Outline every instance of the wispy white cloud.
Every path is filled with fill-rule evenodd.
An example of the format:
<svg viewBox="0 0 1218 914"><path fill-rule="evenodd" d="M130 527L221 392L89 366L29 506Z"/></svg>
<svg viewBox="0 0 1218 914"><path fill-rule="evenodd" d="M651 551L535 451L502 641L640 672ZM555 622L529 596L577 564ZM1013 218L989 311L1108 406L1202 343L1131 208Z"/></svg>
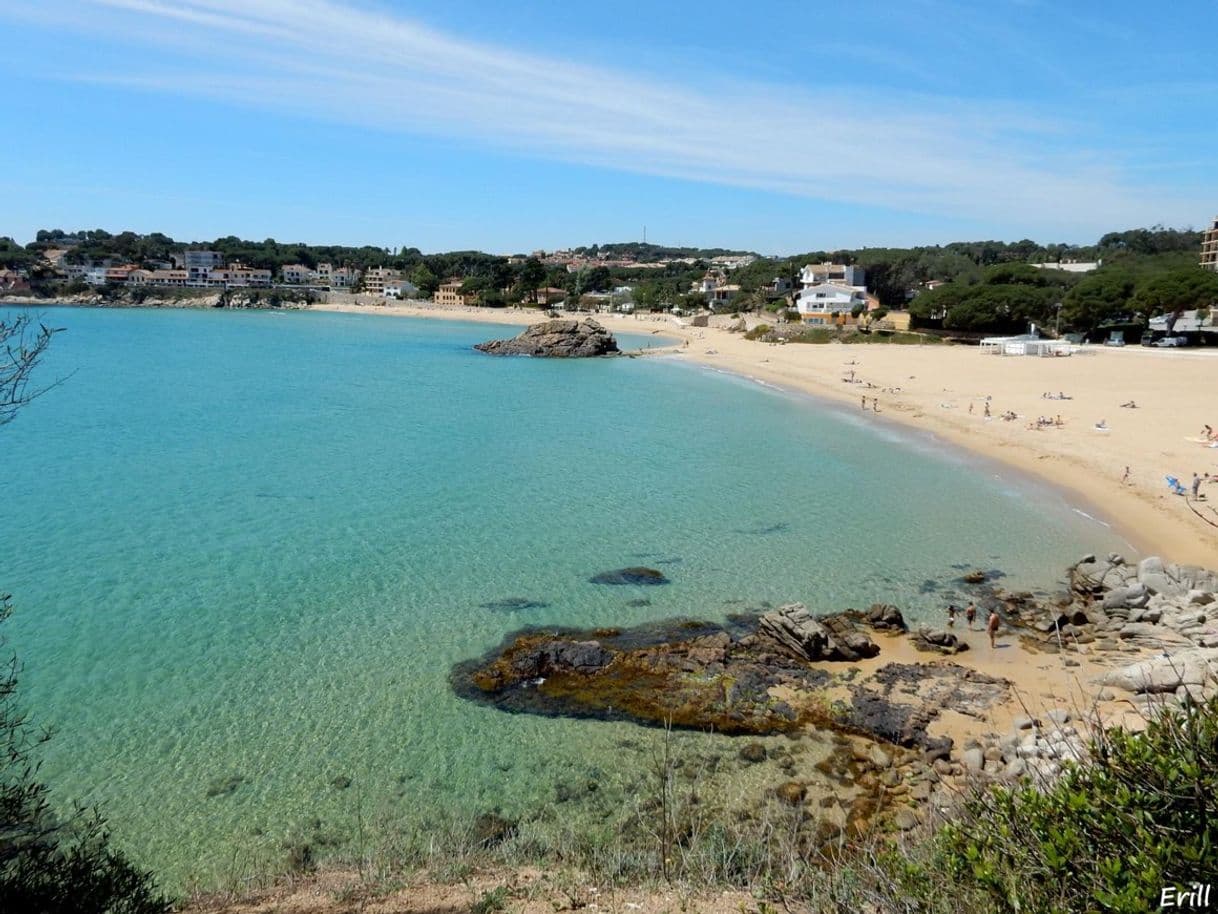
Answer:
<svg viewBox="0 0 1218 914"><path fill-rule="evenodd" d="M56 5L54 19L157 51L146 59L136 53L108 72L76 73L81 78L145 90L206 98L388 131L457 138L525 154L625 171L765 190L819 199L1068 231L1180 219L1188 202L1140 185L1134 169L1120 167L1115 152L1075 145L1077 127L1067 119L1009 107L910 94L899 97L778 85L746 84L686 85L528 50L518 50L465 39L391 12L334 0L67 0Z"/></svg>

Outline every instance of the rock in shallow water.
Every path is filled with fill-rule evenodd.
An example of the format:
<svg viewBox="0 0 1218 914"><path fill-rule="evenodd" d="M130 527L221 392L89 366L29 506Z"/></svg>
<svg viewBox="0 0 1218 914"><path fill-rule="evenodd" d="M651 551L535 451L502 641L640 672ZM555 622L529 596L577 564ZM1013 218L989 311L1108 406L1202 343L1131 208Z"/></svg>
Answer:
<svg viewBox="0 0 1218 914"><path fill-rule="evenodd" d="M474 348L492 355L518 355L551 358L582 358L618 354L620 350L612 334L596 321L587 319L582 321L572 320L553 320L531 326L515 338L507 340L496 340L478 344Z"/></svg>
<svg viewBox="0 0 1218 914"><path fill-rule="evenodd" d="M519 597L511 597L480 604L480 608L489 610L506 612L548 608L549 604L545 602Z"/></svg>
<svg viewBox="0 0 1218 914"><path fill-rule="evenodd" d="M590 579L590 583L609 585L636 585L651 586L667 584L670 580L661 572L652 568L637 566L599 573Z"/></svg>

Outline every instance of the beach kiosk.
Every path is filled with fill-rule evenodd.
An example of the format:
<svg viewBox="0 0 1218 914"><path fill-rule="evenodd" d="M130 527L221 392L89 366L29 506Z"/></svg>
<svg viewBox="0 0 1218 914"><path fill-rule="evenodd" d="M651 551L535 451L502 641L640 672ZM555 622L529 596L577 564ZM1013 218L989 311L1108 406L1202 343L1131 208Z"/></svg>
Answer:
<svg viewBox="0 0 1218 914"><path fill-rule="evenodd" d="M988 337L982 339L980 346L983 353L1011 356L1033 356L1046 357L1071 355L1073 349L1069 341L1044 339L1032 334L1024 334L1015 336Z"/></svg>

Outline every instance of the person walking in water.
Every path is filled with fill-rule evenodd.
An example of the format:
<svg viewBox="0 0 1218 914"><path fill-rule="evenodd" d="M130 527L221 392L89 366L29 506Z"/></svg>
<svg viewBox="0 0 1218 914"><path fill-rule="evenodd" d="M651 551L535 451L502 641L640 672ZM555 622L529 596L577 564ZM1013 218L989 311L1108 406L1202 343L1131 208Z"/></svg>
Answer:
<svg viewBox="0 0 1218 914"><path fill-rule="evenodd" d="M987 630L992 650L996 647L996 636L1000 623L1000 619L996 610L991 610L987 625Z"/></svg>
<svg viewBox="0 0 1218 914"><path fill-rule="evenodd" d="M949 627L954 627L957 615L957 608L951 603L946 610L948 619L947 623Z"/></svg>
<svg viewBox="0 0 1218 914"><path fill-rule="evenodd" d="M974 624L976 617L976 609L974 604L970 602L965 611L966 620L969 630L973 629Z"/></svg>

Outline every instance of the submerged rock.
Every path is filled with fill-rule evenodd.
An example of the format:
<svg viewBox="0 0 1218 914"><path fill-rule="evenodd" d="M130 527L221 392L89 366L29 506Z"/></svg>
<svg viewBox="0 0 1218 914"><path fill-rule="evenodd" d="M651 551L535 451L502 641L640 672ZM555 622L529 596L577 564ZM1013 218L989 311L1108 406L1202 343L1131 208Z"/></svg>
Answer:
<svg viewBox="0 0 1218 914"><path fill-rule="evenodd" d="M238 774L234 774L228 776L216 779L209 784L206 790L206 797L211 798L228 795L234 793L246 780L245 776Z"/></svg>
<svg viewBox="0 0 1218 914"><path fill-rule="evenodd" d="M519 597L511 597L480 604L480 608L495 611L522 611L548 608L549 604L545 602Z"/></svg>
<svg viewBox="0 0 1218 914"><path fill-rule="evenodd" d="M599 573L590 579L590 583L609 585L638 585L651 586L667 584L669 580L661 571L648 567L636 566Z"/></svg>
<svg viewBox="0 0 1218 914"><path fill-rule="evenodd" d="M496 340L478 344L473 348L494 355L517 355L552 358L581 358L618 354L620 350L612 334L597 322L591 319L579 320L553 320L531 326L515 338L507 340Z"/></svg>

